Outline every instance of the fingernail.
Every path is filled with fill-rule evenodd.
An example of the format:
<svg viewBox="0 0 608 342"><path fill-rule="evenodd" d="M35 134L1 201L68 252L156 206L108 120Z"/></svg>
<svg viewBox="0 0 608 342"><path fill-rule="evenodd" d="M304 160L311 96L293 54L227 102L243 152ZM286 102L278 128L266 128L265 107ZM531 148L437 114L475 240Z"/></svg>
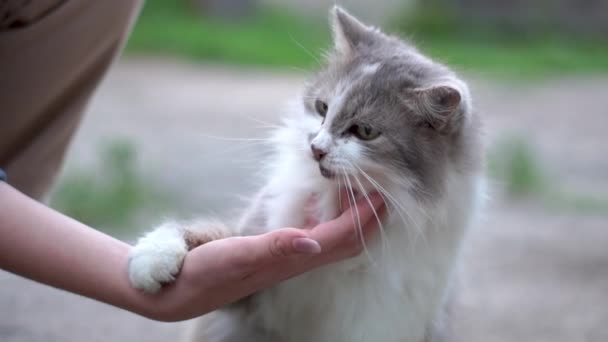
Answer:
<svg viewBox="0 0 608 342"><path fill-rule="evenodd" d="M321 248L320 244L316 241L312 239L308 238L296 238L291 242L296 252L303 254L317 254L321 253Z"/></svg>

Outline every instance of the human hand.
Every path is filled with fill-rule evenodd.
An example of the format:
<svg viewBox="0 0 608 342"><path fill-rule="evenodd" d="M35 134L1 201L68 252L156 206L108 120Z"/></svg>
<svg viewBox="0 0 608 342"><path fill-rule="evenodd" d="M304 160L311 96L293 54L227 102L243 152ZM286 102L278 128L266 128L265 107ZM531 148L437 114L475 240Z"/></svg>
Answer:
<svg viewBox="0 0 608 342"><path fill-rule="evenodd" d="M199 316L289 278L305 272L317 267L358 255L363 249L361 232L365 240L376 231L378 226L376 216L382 215L383 203L380 194L374 194L370 196L373 209L365 199L358 201L355 209L349 207L348 203L342 203L342 207L346 209L338 218L318 225L310 229L285 228L257 236L235 237L211 241L194 249L187 254L180 273L175 282L167 287L151 301L158 302L152 307L150 316L156 319L170 321L181 320ZM360 233L358 227L360 221L361 227ZM359 217L354 216L357 211Z"/></svg>

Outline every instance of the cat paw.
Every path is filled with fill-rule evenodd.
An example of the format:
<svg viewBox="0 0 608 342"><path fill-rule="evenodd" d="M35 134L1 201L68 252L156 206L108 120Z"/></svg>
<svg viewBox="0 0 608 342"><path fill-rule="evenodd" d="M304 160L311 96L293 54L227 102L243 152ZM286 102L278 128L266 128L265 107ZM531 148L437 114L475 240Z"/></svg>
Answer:
<svg viewBox="0 0 608 342"><path fill-rule="evenodd" d="M178 228L172 224L166 224L142 237L138 242L130 251L128 269L130 282L132 286L146 293L156 293L161 289L162 285L173 282L180 270L185 256L187 252L187 246L182 234Z"/></svg>

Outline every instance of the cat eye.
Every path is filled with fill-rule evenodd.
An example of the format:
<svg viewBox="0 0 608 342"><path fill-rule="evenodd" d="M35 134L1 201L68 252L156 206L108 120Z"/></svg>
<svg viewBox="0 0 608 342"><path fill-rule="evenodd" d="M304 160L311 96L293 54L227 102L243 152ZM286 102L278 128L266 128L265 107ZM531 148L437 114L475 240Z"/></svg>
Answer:
<svg viewBox="0 0 608 342"><path fill-rule="evenodd" d="M353 125L349 130L350 132L359 138L359 139L368 141L371 140L376 139L380 134L380 132L367 125Z"/></svg>
<svg viewBox="0 0 608 342"><path fill-rule="evenodd" d="M316 100L315 103L315 108L317 112L320 116L325 117L327 113L328 109L328 104L320 100Z"/></svg>

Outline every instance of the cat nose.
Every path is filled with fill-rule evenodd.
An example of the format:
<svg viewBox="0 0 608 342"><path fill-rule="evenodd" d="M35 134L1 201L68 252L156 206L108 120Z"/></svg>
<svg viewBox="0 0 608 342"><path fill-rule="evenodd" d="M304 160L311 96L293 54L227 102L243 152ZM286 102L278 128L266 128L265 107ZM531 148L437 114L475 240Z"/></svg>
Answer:
<svg viewBox="0 0 608 342"><path fill-rule="evenodd" d="M321 159L328 153L324 150L319 148L313 143L311 146L312 153L316 161L321 161Z"/></svg>

